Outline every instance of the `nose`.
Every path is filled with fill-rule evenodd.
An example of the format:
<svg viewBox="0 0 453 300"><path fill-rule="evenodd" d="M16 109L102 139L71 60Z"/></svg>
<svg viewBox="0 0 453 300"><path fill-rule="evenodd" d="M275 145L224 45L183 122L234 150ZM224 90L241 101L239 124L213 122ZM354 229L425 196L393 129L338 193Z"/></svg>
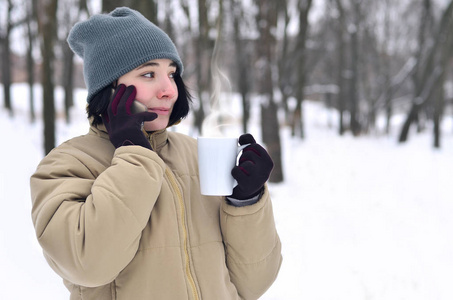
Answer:
<svg viewBox="0 0 453 300"><path fill-rule="evenodd" d="M169 99L173 98L176 94L177 88L176 90L176 85L173 80L173 79L168 78L164 78L161 83L161 85L157 93L157 97L160 99L165 99L169 98Z"/></svg>

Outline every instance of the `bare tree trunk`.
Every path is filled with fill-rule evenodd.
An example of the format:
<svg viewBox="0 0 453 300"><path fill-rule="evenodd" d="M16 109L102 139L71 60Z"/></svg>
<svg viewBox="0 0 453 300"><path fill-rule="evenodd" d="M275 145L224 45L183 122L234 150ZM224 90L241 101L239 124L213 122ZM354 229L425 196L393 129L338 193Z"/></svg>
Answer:
<svg viewBox="0 0 453 300"><path fill-rule="evenodd" d="M186 75L195 73L195 76L198 80L198 74L195 72L198 72L199 64L198 49L197 42L195 38L191 38L195 35L193 27L194 27L192 15L189 0L179 0L181 8L187 19L187 34L190 38L186 42L185 46L180 48L184 57L189 58L190 54L195 53L193 58L191 58L195 61L193 69L186 66L185 71L184 71ZM204 117L204 113L202 116L198 116L198 112L200 111L199 105L202 105L199 90L196 92L198 96L198 101L195 100L192 107L192 112L194 117L192 129L190 130L195 130L201 133L202 123ZM171 7L167 9L171 11ZM201 119L201 122L196 122Z"/></svg>
<svg viewBox="0 0 453 300"><path fill-rule="evenodd" d="M283 35L282 39L279 43L279 50L277 54L278 78L277 82L279 87L280 92L282 96L281 102L284 109L285 115L285 119L289 121L294 116L290 114L288 102L289 97L293 94L293 85L290 79L291 77L291 73L290 71L293 67L293 63L291 57L289 53L289 44L288 27L290 20L289 10L288 5L288 0L278 1L279 9L278 7L279 14L283 15L283 24Z"/></svg>
<svg viewBox="0 0 453 300"><path fill-rule="evenodd" d="M108 13L112 11L116 8L125 6L129 7L138 11L146 18L158 26L157 12L158 14L158 5L157 0L102 0L102 10L104 13ZM84 2L85 6L86 8L86 2ZM83 9L83 7L80 8Z"/></svg>
<svg viewBox="0 0 453 300"><path fill-rule="evenodd" d="M172 17L174 6L171 2L167 1L166 0L164 6L163 10L165 13L165 17L164 22L162 25L163 30L164 30L175 43L176 45L176 39L174 27L174 21ZM180 55L182 56L185 54L181 52ZM177 44L176 46L178 48L179 48ZM157 16L156 14L156 18L157 20Z"/></svg>
<svg viewBox="0 0 453 300"><path fill-rule="evenodd" d="M114 10L115 8L125 6L131 7L131 4L132 0L102 0L102 12L107 13L108 13Z"/></svg>
<svg viewBox="0 0 453 300"><path fill-rule="evenodd" d="M359 31L361 19L360 3L355 0L353 4L354 18L354 28L351 33L351 58L350 63L351 77L349 83L350 116L350 128L354 136L358 136L361 131L361 126L359 122L359 97L358 92L359 70L360 61L359 56L360 51L359 50Z"/></svg>
<svg viewBox="0 0 453 300"><path fill-rule="evenodd" d="M393 97L391 85L391 80L390 59L390 55L388 55L388 46L387 41L385 38L383 42L384 53L383 64L383 72L385 88L385 102L386 122L385 131L387 135L390 134L391 124L391 119L393 112L393 108L392 97ZM390 36L390 2L392 0L385 0L385 10L384 31L386 36Z"/></svg>
<svg viewBox="0 0 453 300"><path fill-rule="evenodd" d="M440 79L434 95L433 104L433 124L434 122L433 131L433 137L434 135L433 144L434 148L441 148L441 125L442 115L444 110L445 100L445 96L444 92L443 85L445 77L443 72Z"/></svg>
<svg viewBox="0 0 453 300"><path fill-rule="evenodd" d="M158 12L158 5L157 0L132 0L131 6L130 7L137 10L141 13L149 20L155 24L158 25L158 20L157 16Z"/></svg>
<svg viewBox="0 0 453 300"><path fill-rule="evenodd" d="M54 92L54 79L53 81L54 71L53 67L54 61L54 46L56 38L56 15L58 0L40 0L38 3L38 26L42 42L41 48L42 56L42 72L43 100L44 130L44 149L46 154L50 152L55 146L55 115Z"/></svg>
<svg viewBox="0 0 453 300"><path fill-rule="evenodd" d="M263 135L263 141L265 144L270 156L271 156L274 163L274 168L269 179L270 182L276 183L283 182L284 179L283 170L281 149L280 132L280 127L278 123L277 114L278 109L272 96L267 94L268 99L268 103L264 103L261 107L261 123Z"/></svg>
<svg viewBox="0 0 453 300"><path fill-rule="evenodd" d="M452 25L453 1L450 2L442 14L440 22L434 31L433 18L431 11L431 0L424 0L424 8L422 20L420 27L419 42L420 48L417 55L417 62L416 69L413 76L414 86L415 90L413 103L404 123L399 136L399 143L406 142L408 138L411 125L418 120L421 109L432 96L438 81L442 77L446 67L446 63L435 61L441 55L444 48L449 46L445 41L450 33L450 29ZM426 42L425 38L431 38L432 40ZM431 30L426 32L427 28Z"/></svg>
<svg viewBox="0 0 453 300"><path fill-rule="evenodd" d="M411 108L406 118L400 133L399 140L400 143L405 142L407 141L411 124L415 122L416 121L418 117L419 111L421 108L421 104L417 103L413 103L415 104L412 104Z"/></svg>
<svg viewBox="0 0 453 300"><path fill-rule="evenodd" d="M240 23L243 18L243 12L242 1L236 0L232 0L233 18L234 37L235 53L237 74L236 75L239 92L241 96L242 109L243 113L242 124L242 129L244 133L248 131L248 121L250 117L250 101L249 97L250 87L251 83L249 79L250 77L250 66L248 62L249 60L247 55L247 51L243 41L240 35L241 33L241 28Z"/></svg>
<svg viewBox="0 0 453 300"><path fill-rule="evenodd" d="M36 32L32 28L31 24L36 22L37 0L32 0L31 3L28 3L26 8L27 10L27 22L26 20L28 37L27 58L27 73L29 89L29 95L30 117L30 122L33 123L36 121L36 118L34 102L34 90L35 76L34 72L35 68L35 62L33 56L33 43L36 38Z"/></svg>
<svg viewBox="0 0 453 300"><path fill-rule="evenodd" d="M202 133L202 127L205 116L205 109L204 107L205 103L209 103L209 94L211 82L210 77L210 66L212 47L210 47L209 38L209 32L210 28L208 18L208 10L207 6L208 4L206 0L198 0L198 17L199 25L198 23L199 32L198 39L195 39L196 59L196 75L198 86L198 94L199 104L194 111L194 124L198 131Z"/></svg>
<svg viewBox="0 0 453 300"><path fill-rule="evenodd" d="M414 85L414 96L412 105L401 130L399 137L399 143L406 142L408 138L411 125L418 120L420 110L422 105L420 95L422 92L425 78L423 78L423 74L429 67L432 71L432 65L427 63L424 67L422 61L426 58L422 57L426 50L426 36L431 34L433 19L432 21L431 4L431 0L423 0L423 7L418 37L418 49L416 55L417 63L415 72L413 74L412 78Z"/></svg>
<svg viewBox="0 0 453 300"><path fill-rule="evenodd" d="M443 38L441 38L441 45L440 55L439 59L438 64L443 67L440 74L438 82L436 86L436 93L433 100L433 120L434 124L433 129L433 137L434 135L433 144L434 148L441 148L441 123L445 105L445 95L444 86L446 78L446 73L445 66L447 66L449 61L453 58L453 38L451 34L451 31L447 29L443 31ZM452 0L450 4L450 17L444 19L445 23L441 21L441 26L445 26L447 28L453 28L453 0ZM447 8L447 13L449 11Z"/></svg>
<svg viewBox="0 0 453 300"><path fill-rule="evenodd" d="M11 65L10 34L13 27L11 18L11 14L13 9L13 4L11 0L8 0L8 8L6 26L4 33L0 38L1 39L2 53L2 78L3 86L4 102L4 106L9 112L11 118L14 114L13 109L11 101L11 81L12 83L11 74Z"/></svg>
<svg viewBox="0 0 453 300"><path fill-rule="evenodd" d="M74 59L74 52L70 48L68 44L65 39L60 41L63 54L62 58L63 70L62 81L59 83L63 85L64 93L64 101L65 119L67 124L71 123L70 114L70 110L74 104ZM66 4L63 9L64 9L64 22L59 26L64 28L66 37L75 23L79 20L81 11L85 11L89 15L88 9L87 5L86 0L81 0L76 7Z"/></svg>
<svg viewBox="0 0 453 300"><path fill-rule="evenodd" d="M337 102L339 114L339 124L338 128L340 137L342 136L346 130L344 124L344 113L346 108L345 99L346 99L345 82L344 78L345 74L345 61L346 63L345 54L345 35L346 31L345 14L342 2L341 0L335 0L338 11L338 21L339 23L337 37L338 51L338 66L336 78L338 89Z"/></svg>
<svg viewBox="0 0 453 300"><path fill-rule="evenodd" d="M303 139L305 136L304 124L302 106L303 100L305 96L305 87L306 77L305 73L306 49L306 43L308 28L308 15L312 4L312 0L299 1L299 21L298 48L299 53L298 64L298 69L297 76L298 80L296 88L296 106L293 117L291 126L292 136L298 136Z"/></svg>
<svg viewBox="0 0 453 300"><path fill-rule="evenodd" d="M179 0L180 6L187 19L187 27L185 32L181 32L182 35L185 35L191 38L185 41L183 46L178 49L180 52L181 56L187 60L192 52L196 42L192 42L193 30L192 17L189 4L189 0ZM173 20L169 17L173 13L173 9L174 9L171 5L167 0L165 9L166 13L166 18L170 24ZM193 74L193 68L189 68L186 66L185 70L185 74ZM172 31L168 33L172 38L174 35ZM174 41L176 42L176 38ZM168 31L168 27L167 28Z"/></svg>
<svg viewBox="0 0 453 300"><path fill-rule="evenodd" d="M63 67L63 81L64 97L65 117L67 125L71 122L70 115L70 109L74 104L73 94L74 90L74 83L73 85L74 78L73 73L74 75L74 65L73 60L74 54L68 45L65 42L62 46L63 50L63 61L64 59Z"/></svg>
<svg viewBox="0 0 453 300"><path fill-rule="evenodd" d="M276 56L275 47L276 43L275 36L271 33L276 29L277 13L276 1L256 1L258 8L257 23L260 24L259 29L260 36L258 40L257 50L258 58L261 67L258 71L259 93L263 97L263 101L261 105L261 122L263 141L266 145L268 151L274 162L274 168L269 180L271 182L279 182L283 181L283 170L281 156L280 128L277 115L277 107L274 100L273 93L273 78L272 74L273 66L276 62Z"/></svg>
<svg viewBox="0 0 453 300"><path fill-rule="evenodd" d="M74 65L73 60L74 54L65 40L60 41L62 52L62 58L63 70L62 81L59 83L63 85L64 95L64 103L65 119L67 124L71 123L70 116L70 108L74 105L73 94L73 89L74 91L73 82ZM68 4L66 4L63 9L64 9L64 16L65 22L60 26L64 26L66 32L65 36L67 36L69 32L75 21L76 20L71 20L71 11L75 9L78 11L79 7L72 7Z"/></svg>
<svg viewBox="0 0 453 300"><path fill-rule="evenodd" d="M390 86L390 77L389 73L385 73L386 88L385 103L386 119L385 132L388 136L390 134L391 126L391 120L393 113L393 105L392 100L393 96L391 87Z"/></svg>

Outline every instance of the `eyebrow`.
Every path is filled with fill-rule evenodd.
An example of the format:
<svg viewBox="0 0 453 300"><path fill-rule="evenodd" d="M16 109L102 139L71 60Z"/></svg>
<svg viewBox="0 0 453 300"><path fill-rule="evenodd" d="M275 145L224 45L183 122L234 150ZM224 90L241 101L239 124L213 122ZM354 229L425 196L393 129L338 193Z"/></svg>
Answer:
<svg viewBox="0 0 453 300"><path fill-rule="evenodd" d="M136 70L142 69L142 68L150 66L159 66L159 63L155 62L151 62L153 61L149 62L143 64L136 68ZM171 67L177 67L176 63L172 61L169 65Z"/></svg>

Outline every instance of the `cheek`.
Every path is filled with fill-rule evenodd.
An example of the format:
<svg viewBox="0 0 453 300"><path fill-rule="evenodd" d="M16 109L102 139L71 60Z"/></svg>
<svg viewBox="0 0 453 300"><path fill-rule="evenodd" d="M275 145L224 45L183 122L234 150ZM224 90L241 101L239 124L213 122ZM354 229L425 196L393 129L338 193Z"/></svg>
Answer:
<svg viewBox="0 0 453 300"><path fill-rule="evenodd" d="M137 92L136 98L138 99L142 99L144 100L152 96L153 91L148 87L147 87L144 85L136 84L138 85L135 85Z"/></svg>
<svg viewBox="0 0 453 300"><path fill-rule="evenodd" d="M150 88L150 87L143 83L132 80L128 80L128 78L121 78L118 80L118 84L123 84L127 86L134 85L136 89L137 95L136 93L136 98L139 99L145 99L150 96L153 92Z"/></svg>
<svg viewBox="0 0 453 300"><path fill-rule="evenodd" d="M135 96L138 100L142 100L145 101L145 100L151 98L149 97L153 97L153 93L154 93L153 89L149 87L150 86L142 83L132 83L129 85L134 85L136 90L137 90L137 95Z"/></svg>

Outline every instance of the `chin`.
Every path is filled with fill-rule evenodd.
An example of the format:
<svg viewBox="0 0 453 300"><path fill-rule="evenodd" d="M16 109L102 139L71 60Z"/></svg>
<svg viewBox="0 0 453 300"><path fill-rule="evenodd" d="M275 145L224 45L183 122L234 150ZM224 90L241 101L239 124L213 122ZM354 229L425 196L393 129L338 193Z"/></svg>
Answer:
<svg viewBox="0 0 453 300"><path fill-rule="evenodd" d="M157 118L157 120L145 123L144 128L147 131L156 131L161 130L167 128L169 120L158 120Z"/></svg>

